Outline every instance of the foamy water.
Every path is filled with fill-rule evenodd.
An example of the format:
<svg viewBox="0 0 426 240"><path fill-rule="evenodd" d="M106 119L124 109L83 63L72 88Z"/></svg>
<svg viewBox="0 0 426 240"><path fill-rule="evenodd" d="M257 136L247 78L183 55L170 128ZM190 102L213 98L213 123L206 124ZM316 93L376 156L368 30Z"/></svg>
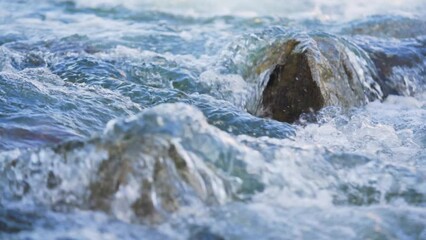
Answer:
<svg viewBox="0 0 426 240"><path fill-rule="evenodd" d="M76 1L0 1L0 239L426 239L426 148L425 41L425 1L354 1L348 2L315 0L283 2L223 1ZM318 111L315 123L303 116L295 125L256 116L264 82L272 71L266 55L275 58L274 49L289 38L298 38L310 47L315 45L314 37L320 34L331 36L348 48L356 45L378 49L388 54L404 54L401 49L424 58L414 65L392 68L390 75L400 96L392 95L360 107L346 109L330 106ZM374 66L360 55L350 55L359 76L366 76L366 71Z"/></svg>

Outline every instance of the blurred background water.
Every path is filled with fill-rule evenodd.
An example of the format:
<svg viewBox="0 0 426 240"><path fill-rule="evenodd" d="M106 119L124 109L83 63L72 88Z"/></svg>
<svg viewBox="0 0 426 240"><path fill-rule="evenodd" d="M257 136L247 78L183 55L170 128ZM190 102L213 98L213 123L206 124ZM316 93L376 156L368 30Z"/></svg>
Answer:
<svg viewBox="0 0 426 240"><path fill-rule="evenodd" d="M426 2L422 0L363 0L342 2L335 0L265 1L123 0L64 0L12 1L0 0L0 239L426 239L426 97L425 90ZM333 35L354 43L368 45L372 42L388 55L395 54L393 46L416 46L415 53L423 59L418 65L407 68L392 68L392 77L404 80L406 92L347 111L332 106L320 111L314 123L289 124L252 115L260 94L259 83L264 76L255 71L257 62L281 42L295 36L310 36L319 32Z"/></svg>

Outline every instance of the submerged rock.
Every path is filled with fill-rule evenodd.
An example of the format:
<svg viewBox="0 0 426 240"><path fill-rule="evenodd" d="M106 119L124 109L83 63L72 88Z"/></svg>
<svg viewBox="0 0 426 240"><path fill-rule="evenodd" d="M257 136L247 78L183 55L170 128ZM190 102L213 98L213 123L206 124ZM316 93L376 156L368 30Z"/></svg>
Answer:
<svg viewBox="0 0 426 240"><path fill-rule="evenodd" d="M369 57L373 62L377 72L376 80L379 84L385 97L391 94L396 95L403 95L405 96L412 95L417 91L416 87L424 85L425 81L425 70L426 42L421 40L420 38L415 40L411 39L405 40L386 40L366 37L360 38L358 37L352 40L364 50L367 52Z"/></svg>
<svg viewBox="0 0 426 240"><path fill-rule="evenodd" d="M0 155L0 181L4 187L0 189L0 206L8 201L27 201L59 211L67 211L77 208L103 211L123 221L148 223L152 224L161 222L182 208L222 204L234 198L240 198L262 189L262 184L249 169L244 160L254 158L251 162L262 161L260 154L241 146L227 134L209 125L201 112L195 108L184 104L164 104L144 111L134 117L111 121L101 136L85 141L67 142L52 148L44 148L33 151L12 151ZM0 227L14 231L14 225L4 225L0 211Z"/></svg>
<svg viewBox="0 0 426 240"><path fill-rule="evenodd" d="M294 38L284 42L281 48L282 54L273 67L263 91L260 108L256 111L258 115L285 122L293 122L299 118L301 114L314 112L326 106L336 106L346 109L363 105L369 101L382 100L390 94L409 95L415 92L409 87L418 85L407 82L407 75L397 75L398 68L408 68L418 74L424 73L424 46L418 42L394 44L387 48L378 41L369 41L362 45L358 40L359 45L345 39L325 34L314 34L308 38L302 39Z"/></svg>
<svg viewBox="0 0 426 240"><path fill-rule="evenodd" d="M383 15L376 16L372 16L365 19L357 20L351 22L342 28L341 33L348 35L364 35L377 37L384 38L397 38L401 39L406 38L415 38L426 34L426 21L418 19L401 16Z"/></svg>

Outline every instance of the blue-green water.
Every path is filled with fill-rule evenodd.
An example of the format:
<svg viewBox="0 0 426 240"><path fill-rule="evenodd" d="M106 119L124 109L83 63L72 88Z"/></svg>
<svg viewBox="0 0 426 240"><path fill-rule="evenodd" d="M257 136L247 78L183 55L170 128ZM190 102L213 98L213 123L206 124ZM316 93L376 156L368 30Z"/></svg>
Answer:
<svg viewBox="0 0 426 240"><path fill-rule="evenodd" d="M426 2L421 0L395 1L374 0L350 2L313 0L285 2L223 1L118 1L113 0L81 1L0 1L0 239L426 239L426 97L425 90ZM311 40L311 36L325 33L353 44L380 50L390 56L409 53L422 59L415 65L392 68L390 73L400 96L392 95L381 101L371 102L365 106L346 110L329 106L319 112L316 122L284 123L256 116L264 79L269 69L259 72L258 64L282 42L292 38ZM362 76L371 63L361 61L357 73Z"/></svg>

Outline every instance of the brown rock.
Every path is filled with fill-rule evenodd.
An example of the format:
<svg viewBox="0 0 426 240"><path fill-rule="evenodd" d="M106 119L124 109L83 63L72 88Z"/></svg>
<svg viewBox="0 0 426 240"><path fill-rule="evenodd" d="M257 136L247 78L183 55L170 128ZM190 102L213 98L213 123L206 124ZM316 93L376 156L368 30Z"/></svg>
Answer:
<svg viewBox="0 0 426 240"><path fill-rule="evenodd" d="M302 113L314 112L326 106L338 106L346 109L351 107L363 105L369 100L381 98L381 91L379 86L373 79L374 74L365 66L357 55L350 48L347 43L339 39L328 36L317 36L313 38L303 41L291 40L285 43L287 49L279 61L275 66L263 91L262 100L262 108L260 115L281 121L290 122L297 120ZM355 69L362 69L361 74Z"/></svg>

